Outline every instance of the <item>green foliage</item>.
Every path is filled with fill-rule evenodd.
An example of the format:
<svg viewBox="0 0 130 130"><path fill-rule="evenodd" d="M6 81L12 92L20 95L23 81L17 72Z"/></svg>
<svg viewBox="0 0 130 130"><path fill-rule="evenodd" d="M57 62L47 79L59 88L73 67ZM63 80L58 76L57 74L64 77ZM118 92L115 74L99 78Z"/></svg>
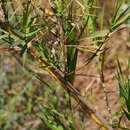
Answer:
<svg viewBox="0 0 130 130"><path fill-rule="evenodd" d="M125 77L124 77L121 67L119 60L117 58L118 72L117 76L120 92L120 103L121 107L125 114L129 121L130 119L130 79L129 75L130 69L129 71L130 65L130 61L129 59L128 65L126 70L126 74ZM126 110L124 107L124 103L126 106Z"/></svg>
<svg viewBox="0 0 130 130"><path fill-rule="evenodd" d="M129 9L130 11L130 6L128 6L125 10L120 13L120 9L121 9L125 1L126 0L122 0L120 4L118 0L117 1L115 12L113 16L111 24L109 22L110 30L111 31L112 31L116 29L121 25L130 19L130 14Z"/></svg>
<svg viewBox="0 0 130 130"><path fill-rule="evenodd" d="M7 1L1 0L3 8L1 9L4 13L5 21L0 21L0 47L5 47L9 49L17 47L21 50L19 52L11 51L11 55L19 62L20 66L16 66L15 60L11 61L13 68L1 61L8 60L4 50L1 55L0 64L0 86L0 129L20 129L16 126L23 126L29 129L33 129L33 123L26 126L26 121L30 123L32 119L41 121L39 127L36 129L48 128L55 130L76 130L77 126L79 126L84 130L85 128L84 120L85 116L82 112L78 116L78 120L75 120L75 115L72 108L71 95L64 92L54 81L49 79L47 74L44 74L43 69L54 67L59 72L63 75L66 80L73 84L75 79L76 67L78 60L78 52L82 51L86 53L91 53L93 57L89 57L90 61L94 58L108 39L110 34L114 32L119 26L125 23L130 19L129 6L121 12L121 10L124 4L124 0L121 1L121 3L117 0L116 8L108 29L104 29L105 13L104 8L98 6L98 0L75 0L77 1L70 0L69 2L66 0L49 0L50 9L42 8L41 5L37 5L34 0L27 0L23 5L20 0L18 8L12 1ZM129 86L130 82L128 73L129 67L127 68L127 72L125 82L122 78L123 73L119 61L118 62L119 69L118 76L119 85L120 89L121 105L123 111L129 120L130 118L130 91ZM37 51L39 56L52 65L43 67L35 62L36 58L31 56L28 47L29 42ZM95 50L91 49L81 48L80 41L88 41L85 47L91 45L96 48ZM104 51L99 59L100 67L102 72L105 58L105 53ZM101 9L101 17L98 16L100 7ZM125 101L127 109L123 107ZM102 49L106 50L107 46Z"/></svg>

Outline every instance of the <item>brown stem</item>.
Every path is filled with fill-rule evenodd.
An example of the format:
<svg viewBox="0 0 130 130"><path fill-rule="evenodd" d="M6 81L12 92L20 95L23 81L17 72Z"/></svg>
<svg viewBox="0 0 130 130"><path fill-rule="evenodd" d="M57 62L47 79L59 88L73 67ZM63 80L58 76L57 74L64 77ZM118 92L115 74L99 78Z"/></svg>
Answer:
<svg viewBox="0 0 130 130"><path fill-rule="evenodd" d="M95 109L93 105L82 96L81 95L69 82L65 80L63 76L58 72L57 71L54 67L48 68L47 67L45 68L48 73L57 81L58 81L60 85L61 83L61 85L67 92L69 91L71 95L81 106L83 110L86 114L89 114L92 119L100 126L101 126L102 130L113 130L112 127L109 126L106 121ZM30 51L30 52L39 63L43 66L50 66L50 64L44 60L43 60L39 54L32 45L31 43L32 42L28 43L28 48ZM17 37L21 39L23 39L22 37L12 30L12 28L8 26L8 25L4 23L0 20L0 25L2 24L6 30Z"/></svg>
<svg viewBox="0 0 130 130"><path fill-rule="evenodd" d="M82 96L81 95L69 82L64 79L64 77L62 77L60 73L58 73L54 67L49 68L51 67L47 68L45 68L48 73L57 81L59 82L64 89L68 92L70 92L71 96L80 104L84 112L89 114L92 119L95 120L96 123L104 130L112 130L112 127L108 126L106 121L105 120L96 110L95 108L94 110L94 106ZM43 66L52 66L49 63L43 60L35 49L31 44L32 43L28 44L28 49L29 47L30 52L39 63Z"/></svg>

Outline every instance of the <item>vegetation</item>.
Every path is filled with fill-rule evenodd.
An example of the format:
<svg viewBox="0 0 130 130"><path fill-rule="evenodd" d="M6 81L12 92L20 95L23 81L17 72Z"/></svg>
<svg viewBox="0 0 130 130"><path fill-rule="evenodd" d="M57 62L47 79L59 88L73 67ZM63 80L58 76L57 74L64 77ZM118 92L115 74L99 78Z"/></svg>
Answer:
<svg viewBox="0 0 130 130"><path fill-rule="evenodd" d="M32 0L28 0L24 2L16 1L18 2L2 0L0 2L1 7L0 12L1 15L0 20L0 87L0 129L22 129L22 125L26 129L38 129L67 130L86 129L85 119L88 114L98 125L103 130L116 128L129 129L124 126L120 126L120 123L116 124L111 124L99 114L87 98L83 97L77 89L75 89L74 85L76 73L92 62L95 57L98 57L97 66L99 70L101 83L104 89L105 98L109 113L111 114L106 91L104 85L104 63L106 60L106 51L110 49L106 43L110 40L113 34L117 33L121 30L127 28L129 24L130 14L130 6L128 1L122 0L120 2L116 0L116 6L112 18L106 20L104 8L100 8L98 0L48 0L48 8L42 7L41 4ZM126 117L130 120L130 95L129 62L126 74L126 78L123 77L123 74L119 60L117 60L118 68L117 78L119 83L121 103L121 110L119 118L121 119L124 113ZM76 67L78 63L78 53L81 52L88 55L87 60L84 65L79 68ZM73 109L76 103L76 109L80 104L80 110ZM127 6L124 10L123 6L126 4ZM7 64L11 60L11 64ZM79 115L75 115L76 111ZM100 12L101 16L98 16ZM75 102L71 99L75 99Z"/></svg>

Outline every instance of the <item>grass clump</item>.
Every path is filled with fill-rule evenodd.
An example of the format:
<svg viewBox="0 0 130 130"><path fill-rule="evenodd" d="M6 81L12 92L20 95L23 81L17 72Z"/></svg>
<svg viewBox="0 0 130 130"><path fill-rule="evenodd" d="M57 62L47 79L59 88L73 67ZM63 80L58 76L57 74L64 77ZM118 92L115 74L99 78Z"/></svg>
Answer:
<svg viewBox="0 0 130 130"><path fill-rule="evenodd" d="M130 19L129 6L120 14L120 10L125 2L124 0L120 2L117 0L115 11L111 20L107 20L108 26L107 30L104 29L104 14L105 16L104 7L102 10L102 16L98 18L98 0L73 0L69 1L65 0L48 0L49 8L44 7L32 0L28 0L24 3L20 2L18 8L14 8L18 4L12 1L6 1L0 0L1 11L4 17L0 19L0 47L1 45L0 51L4 51L9 52L24 70L26 74L22 76L29 80L18 83L21 86L25 85L24 89L19 93L10 95L10 97L6 96L3 89L4 96L2 100L3 104L1 108L1 112L3 116L0 117L1 123L1 129L10 129L12 122L20 125L24 124L24 115L28 114L27 120L34 119L35 114L38 119L40 118L43 124L38 123L38 126L32 123L27 128L33 129L33 127L42 128L47 128L59 130L64 129L70 129L74 130L78 127L77 123L82 124L82 129L85 129L84 121L84 117L79 115L80 121L76 122L73 114L71 98L72 96L80 106L85 114L89 114L92 119L103 129L112 129L105 120L96 112L94 107L73 87L75 80L75 75L78 70L76 66L78 62L78 56L79 50L90 55L82 68L90 63L97 55L99 56L98 60L101 80L102 84L104 83L104 63L106 52L108 48L106 42L111 38L112 34L117 32L123 28L119 28ZM52 78L53 77L67 92L67 94L57 87L57 84L52 82L48 83L45 72L42 70L46 70ZM8 116L7 112L13 113L14 114L9 121L4 121ZM8 90L9 86L8 79L2 77L2 83L4 81ZM37 88L36 79L43 83L40 88ZM11 107L9 111L4 110L5 105ZM9 80L9 81L17 83L14 78ZM20 70L18 70L18 74L22 77ZM12 102L10 105L9 100L11 96ZM12 89L16 89L14 83ZM20 108L18 106L22 104L25 104ZM19 111L22 111L19 116ZM17 112L15 109L16 106Z"/></svg>

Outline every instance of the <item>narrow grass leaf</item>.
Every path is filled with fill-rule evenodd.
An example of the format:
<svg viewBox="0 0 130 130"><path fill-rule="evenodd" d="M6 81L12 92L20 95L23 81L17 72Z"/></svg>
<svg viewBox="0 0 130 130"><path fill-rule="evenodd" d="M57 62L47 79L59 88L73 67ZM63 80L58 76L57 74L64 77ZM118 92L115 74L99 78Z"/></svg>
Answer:
<svg viewBox="0 0 130 130"><path fill-rule="evenodd" d="M8 38L10 36L6 34L2 35L1 34L0 39Z"/></svg>
<svg viewBox="0 0 130 130"><path fill-rule="evenodd" d="M112 31L119 27L121 25L126 22L130 19L130 12L127 14L122 18L115 24L113 25L111 29Z"/></svg>
<svg viewBox="0 0 130 130"><path fill-rule="evenodd" d="M129 113L124 109L122 108L128 120L130 120L130 113Z"/></svg>
<svg viewBox="0 0 130 130"><path fill-rule="evenodd" d="M116 20L117 23L124 15L125 17L125 15L130 8L129 6L128 8L127 8L120 14Z"/></svg>
<svg viewBox="0 0 130 130"><path fill-rule="evenodd" d="M109 32L109 30L100 30L102 31L97 31L93 33L89 36L88 36L85 38L79 40L88 40L100 37L105 37Z"/></svg>
<svg viewBox="0 0 130 130"><path fill-rule="evenodd" d="M103 28L104 18L104 8L103 6L102 13L100 20L100 30L104 29Z"/></svg>
<svg viewBox="0 0 130 130"><path fill-rule="evenodd" d="M43 124L53 130L58 130L56 126L51 123L48 123L50 122L43 119L40 117L39 117Z"/></svg>
<svg viewBox="0 0 130 130"><path fill-rule="evenodd" d="M118 57L117 60L117 64L121 77L123 74L120 63Z"/></svg>
<svg viewBox="0 0 130 130"><path fill-rule="evenodd" d="M115 24L116 19L121 8L124 2L124 0L122 0L120 4L119 5L119 0L116 0L116 7L114 15L112 19L112 24Z"/></svg>
<svg viewBox="0 0 130 130"><path fill-rule="evenodd" d="M27 1L27 6L24 11L23 14L23 26L26 30L28 24L29 16L30 12L29 14L30 10L29 8L30 6L30 0Z"/></svg>

